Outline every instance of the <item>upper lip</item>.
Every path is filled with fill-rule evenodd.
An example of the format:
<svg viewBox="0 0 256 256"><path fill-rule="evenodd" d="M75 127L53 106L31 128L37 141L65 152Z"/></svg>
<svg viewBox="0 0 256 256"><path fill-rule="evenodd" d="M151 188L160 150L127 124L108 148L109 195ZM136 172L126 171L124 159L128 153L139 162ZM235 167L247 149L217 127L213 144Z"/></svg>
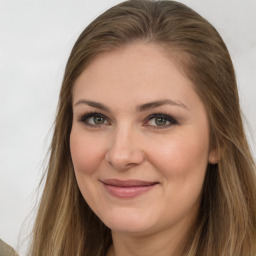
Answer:
<svg viewBox="0 0 256 256"><path fill-rule="evenodd" d="M158 182L154 181L134 180L134 179L127 180L112 179L108 179L100 181L106 185L108 185L120 187L128 187L143 186L147 186L151 185L158 184Z"/></svg>

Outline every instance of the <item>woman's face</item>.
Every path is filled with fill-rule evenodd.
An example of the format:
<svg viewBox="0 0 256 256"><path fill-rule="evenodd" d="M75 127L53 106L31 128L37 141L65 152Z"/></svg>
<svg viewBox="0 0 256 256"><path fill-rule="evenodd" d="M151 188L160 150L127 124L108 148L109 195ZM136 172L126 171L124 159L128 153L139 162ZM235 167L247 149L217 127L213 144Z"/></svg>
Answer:
<svg viewBox="0 0 256 256"><path fill-rule="evenodd" d="M201 100L194 90L190 81L177 67L173 61L165 56L160 48L154 45L138 43L129 45L121 49L99 55L92 62L82 73L75 83L73 93L73 123L70 138L70 148L77 182L84 199L95 213L112 231L126 233L147 234L175 228L182 229L189 226L197 215L201 198L202 188L208 162L215 163L215 154L209 149L209 128L206 110Z"/></svg>

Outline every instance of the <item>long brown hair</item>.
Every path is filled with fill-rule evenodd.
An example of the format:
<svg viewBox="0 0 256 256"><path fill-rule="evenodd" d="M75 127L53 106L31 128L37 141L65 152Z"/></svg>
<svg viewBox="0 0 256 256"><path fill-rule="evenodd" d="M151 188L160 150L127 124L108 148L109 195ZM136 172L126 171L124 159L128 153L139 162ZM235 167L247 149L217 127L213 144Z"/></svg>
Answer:
<svg viewBox="0 0 256 256"><path fill-rule="evenodd" d="M55 124L55 128L50 151L50 159L43 193L34 227L30 255L37 256L92 255L104 256L111 242L111 232L94 214L81 195L76 182L70 153L69 140L72 123L72 90L74 82L94 57L103 52L114 50L127 44L138 41L162 46L168 56L174 57L181 69L193 83L195 89L205 105L208 114L210 129L211 147L215 148L219 156L218 164L208 166L203 190L203 194L199 217L194 230L184 246L184 256L251 256L256 254L256 192L255 165L248 146L242 122L235 75L231 59L225 44L214 27L198 14L183 4L173 1L162 1L130 0L117 5L108 10L92 22L81 34L73 48L67 63L59 100L59 104Z"/></svg>

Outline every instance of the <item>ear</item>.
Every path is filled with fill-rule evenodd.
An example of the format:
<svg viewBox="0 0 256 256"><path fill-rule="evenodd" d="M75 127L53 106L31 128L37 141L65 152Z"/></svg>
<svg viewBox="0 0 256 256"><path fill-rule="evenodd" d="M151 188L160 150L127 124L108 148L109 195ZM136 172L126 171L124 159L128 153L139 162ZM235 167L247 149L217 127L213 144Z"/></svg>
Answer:
<svg viewBox="0 0 256 256"><path fill-rule="evenodd" d="M210 150L208 158L208 162L211 164L217 164L220 158L220 154L216 148L214 148Z"/></svg>

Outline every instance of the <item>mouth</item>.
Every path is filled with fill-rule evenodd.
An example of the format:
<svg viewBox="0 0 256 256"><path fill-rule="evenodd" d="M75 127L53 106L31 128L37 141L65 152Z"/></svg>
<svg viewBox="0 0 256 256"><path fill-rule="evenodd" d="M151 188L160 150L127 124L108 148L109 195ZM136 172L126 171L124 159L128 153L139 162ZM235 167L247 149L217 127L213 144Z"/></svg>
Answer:
<svg viewBox="0 0 256 256"><path fill-rule="evenodd" d="M109 180L105 180L101 181L105 188L108 193L113 196L120 198L133 198L145 193L149 191L159 184L159 182L155 182L139 180L125 180L111 179L107 179Z"/></svg>

